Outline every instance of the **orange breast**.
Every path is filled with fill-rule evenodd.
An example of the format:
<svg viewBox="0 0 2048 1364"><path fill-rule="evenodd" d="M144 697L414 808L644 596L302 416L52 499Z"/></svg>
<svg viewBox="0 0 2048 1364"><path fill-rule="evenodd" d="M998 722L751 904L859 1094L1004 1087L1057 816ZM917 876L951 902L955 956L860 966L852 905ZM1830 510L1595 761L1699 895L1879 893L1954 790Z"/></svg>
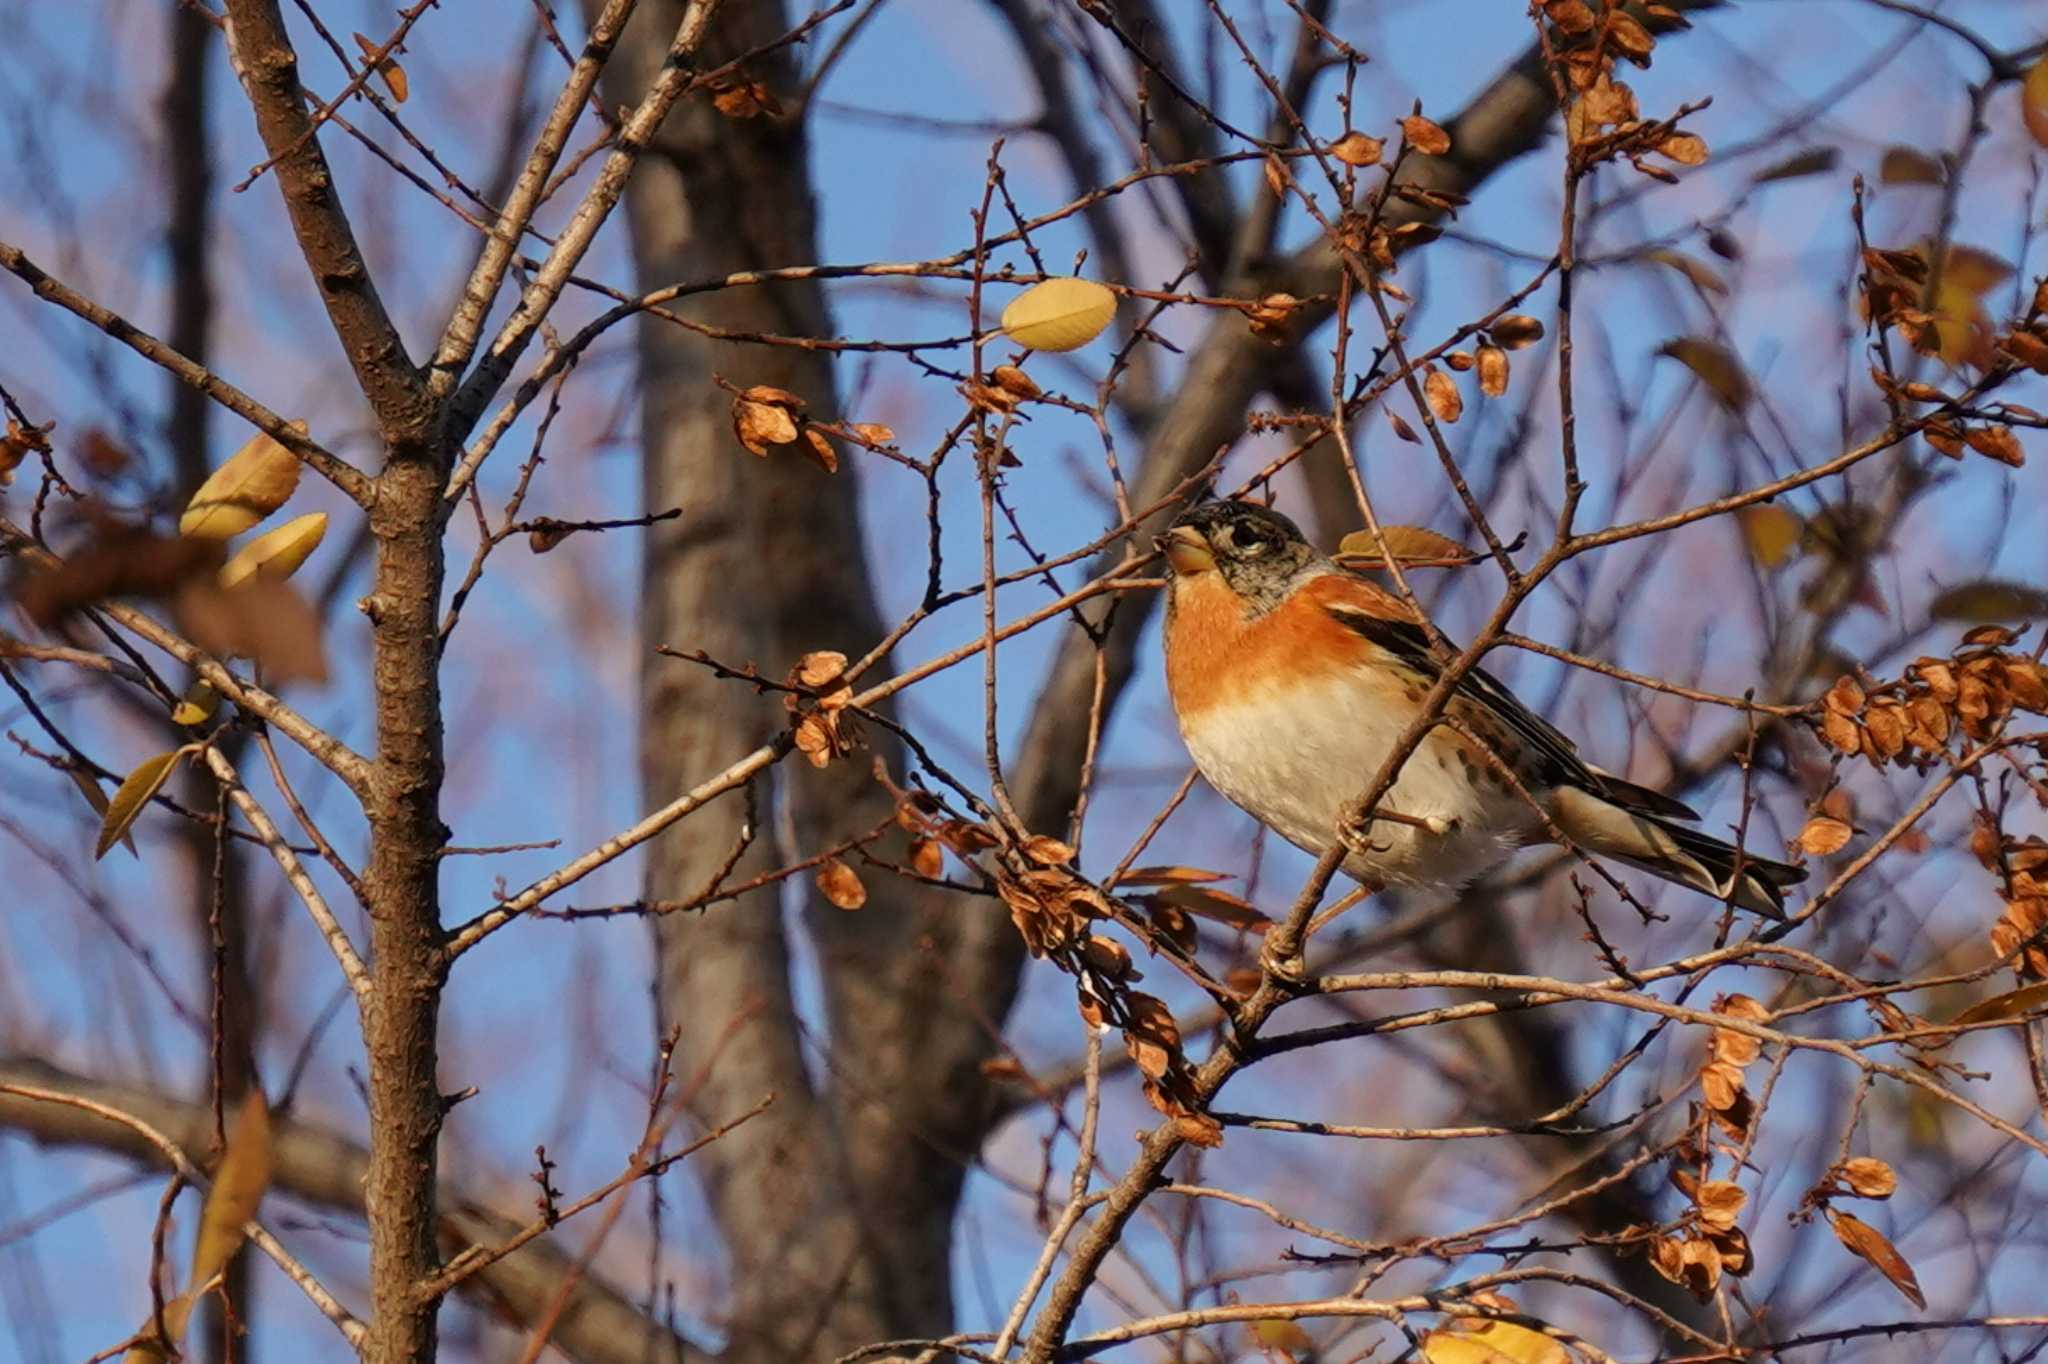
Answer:
<svg viewBox="0 0 2048 1364"><path fill-rule="evenodd" d="M1175 708L1184 721L1218 705L1283 693L1295 686L1365 664L1377 653L1375 647L1320 607L1313 583L1283 605L1253 619L1243 599L1229 589L1219 573L1209 572L1174 579L1165 637L1168 686Z"/></svg>

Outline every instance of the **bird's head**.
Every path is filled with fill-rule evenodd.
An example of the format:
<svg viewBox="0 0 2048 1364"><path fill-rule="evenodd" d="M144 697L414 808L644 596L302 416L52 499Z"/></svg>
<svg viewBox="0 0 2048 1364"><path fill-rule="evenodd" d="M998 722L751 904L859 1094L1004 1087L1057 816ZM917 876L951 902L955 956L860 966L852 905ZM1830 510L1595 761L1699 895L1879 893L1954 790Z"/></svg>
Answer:
<svg viewBox="0 0 2048 1364"><path fill-rule="evenodd" d="M1309 543L1292 520L1268 508L1243 501L1215 501L1184 513L1157 542L1173 573L1172 592L1211 586L1216 582L1260 610L1276 603L1306 574L1323 571L1330 562Z"/></svg>

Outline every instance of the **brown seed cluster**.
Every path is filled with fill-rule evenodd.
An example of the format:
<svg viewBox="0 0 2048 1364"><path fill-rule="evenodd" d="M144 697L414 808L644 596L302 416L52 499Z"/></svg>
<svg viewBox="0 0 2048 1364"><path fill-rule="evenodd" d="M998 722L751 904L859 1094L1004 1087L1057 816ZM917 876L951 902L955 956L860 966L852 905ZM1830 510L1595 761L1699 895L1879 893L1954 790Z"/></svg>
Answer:
<svg viewBox="0 0 2048 1364"><path fill-rule="evenodd" d="M2048 714L2048 670L2039 661L2007 651L2018 635L2003 626L1981 626L1965 634L1962 648L1949 659L1922 657L1908 667L1902 680L1871 688L1849 675L1839 679L1823 697L1820 733L1825 743L1846 756L1863 756L1880 769L1888 764L1925 769L1958 734L1978 743L1990 738L2014 710Z"/></svg>
<svg viewBox="0 0 2048 1364"><path fill-rule="evenodd" d="M1194 1079L1170 1007L1162 1000L1132 987L1141 977L1126 947L1091 930L1097 921L1111 917L1113 907L1104 892L1068 868L1075 850L1060 841L1037 835L993 858L997 893L1033 956L1048 957L1078 979L1080 1012L1091 1027L1117 1027L1122 1033L1126 1049L1144 1077L1143 1093L1153 1108L1174 1122L1182 1138L1198 1146L1217 1146L1222 1138L1220 1123L1200 1110Z"/></svg>
<svg viewBox="0 0 2048 1364"><path fill-rule="evenodd" d="M808 404L799 395L773 386L757 385L736 392L731 408L735 435L750 453L765 459L771 447L790 445L804 452L827 473L837 472L838 454L820 427L803 415Z"/></svg>
<svg viewBox="0 0 2048 1364"><path fill-rule="evenodd" d="M2006 835L1980 814L1970 842L1971 850L1985 867L1998 877L2007 894L2003 912L1990 931L1990 945L2001 961L2009 961L2022 980L2048 980L2048 842L2036 835L2019 838Z"/></svg>
<svg viewBox="0 0 2048 1364"><path fill-rule="evenodd" d="M1744 1084L1744 1070L1760 1056L1761 1040L1730 1028L1715 1028L1700 1079L1706 1121L1694 1124L1694 1134L1679 1145L1670 1181L1694 1203L1678 1231L1650 1238L1649 1259L1660 1274L1706 1300L1716 1291L1723 1273L1739 1277L1748 1273L1755 1262L1745 1233L1735 1224L1747 1201L1747 1193L1733 1181L1701 1178L1713 1154L1708 1145L1709 1128L1717 1128L1733 1142L1746 1141L1757 1113ZM1771 1013L1755 998L1739 993L1718 997L1711 1006L1714 1013L1749 1023L1768 1023Z"/></svg>
<svg viewBox="0 0 2048 1364"><path fill-rule="evenodd" d="M1641 159L1653 152L1681 165L1696 166L1707 160L1708 148L1700 137L1674 129L1669 121L1643 120L1633 90L1613 74L1622 60L1641 68L1650 67L1658 33L1691 26L1680 12L1666 4L1645 4L1640 21L1623 6L1611 5L1598 14L1586 0L1544 0L1542 11L1549 24L1548 45L1571 97L1566 116L1567 137L1581 166L1626 158L1638 171L1668 183L1677 179L1671 172Z"/></svg>

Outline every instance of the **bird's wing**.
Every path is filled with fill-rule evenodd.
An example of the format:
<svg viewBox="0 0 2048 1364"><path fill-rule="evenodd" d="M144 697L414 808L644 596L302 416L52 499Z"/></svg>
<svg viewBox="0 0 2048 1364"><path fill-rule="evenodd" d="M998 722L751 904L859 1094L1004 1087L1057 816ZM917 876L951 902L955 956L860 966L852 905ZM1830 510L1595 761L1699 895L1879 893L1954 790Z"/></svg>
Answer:
<svg viewBox="0 0 2048 1364"><path fill-rule="evenodd" d="M1481 708L1531 746L1553 783L1579 787L1625 806L1677 818L1696 819L1694 811L1667 796L1603 774L1584 762L1570 739L1518 700L1508 688L1476 666L1460 677L1453 694ZM1431 646L1427 634L1402 602L1362 579L1332 575L1317 583L1319 603L1337 620L1432 682L1439 678L1449 662Z"/></svg>

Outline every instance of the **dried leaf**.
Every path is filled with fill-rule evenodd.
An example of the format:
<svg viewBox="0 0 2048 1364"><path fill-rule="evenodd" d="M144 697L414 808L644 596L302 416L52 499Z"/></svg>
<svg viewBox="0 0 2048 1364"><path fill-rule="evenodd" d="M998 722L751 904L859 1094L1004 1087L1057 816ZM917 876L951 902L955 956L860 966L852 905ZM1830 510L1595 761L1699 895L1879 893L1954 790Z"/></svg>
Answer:
<svg viewBox="0 0 2048 1364"><path fill-rule="evenodd" d="M1495 345L1510 351L1522 349L1541 339L1545 333L1544 324L1537 318L1521 314L1508 314L1496 320L1488 330L1488 335ZM1482 351L1482 369L1484 359Z"/></svg>
<svg viewBox="0 0 2048 1364"><path fill-rule="evenodd" d="M1761 171L1752 177L1753 185L1826 173L1834 170L1840 162L1840 148L1826 146L1813 148L1795 155Z"/></svg>
<svg viewBox="0 0 2048 1364"><path fill-rule="evenodd" d="M1917 184L1940 185L1946 180L1946 173L1942 163L1927 154L1905 146L1893 146L1884 151L1880 164L1879 179L1886 184Z"/></svg>
<svg viewBox="0 0 2048 1364"><path fill-rule="evenodd" d="M1750 382L1740 362L1728 349L1717 342L1702 337L1679 337L1667 342L1657 352L1678 360L1689 369L1731 410L1739 411L1746 407L1752 396Z"/></svg>
<svg viewBox="0 0 2048 1364"><path fill-rule="evenodd" d="M796 421L788 407L778 403L755 400L746 396L734 399L732 407L735 434L745 448L758 457L766 457L769 446L786 444L797 440L798 430Z"/></svg>
<svg viewBox="0 0 2048 1364"><path fill-rule="evenodd" d="M2048 591L2009 581L1984 579L1955 585L1937 595L1927 608L1932 619L1966 622L1996 623L2011 620L2030 620L2048 616Z"/></svg>
<svg viewBox="0 0 2048 1364"><path fill-rule="evenodd" d="M1690 167L1702 165L1708 158L1708 146L1701 137L1689 133L1675 132L1667 135L1656 144L1656 151L1676 163Z"/></svg>
<svg viewBox="0 0 2048 1364"><path fill-rule="evenodd" d="M1122 981L1135 975L1128 950L1114 940L1097 935L1090 935L1082 945L1082 955L1088 966L1099 974L1112 981Z"/></svg>
<svg viewBox="0 0 2048 1364"><path fill-rule="evenodd" d="M102 428L95 427L87 430L77 447L76 456L92 473L101 478L113 478L129 468L134 462L133 454Z"/></svg>
<svg viewBox="0 0 2048 1364"><path fill-rule="evenodd" d="M172 613L182 632L207 651L220 657L239 656L257 662L273 685L294 681L325 682L328 674L320 617L310 605L285 582L258 574L229 589L207 580L190 581L179 589L172 601Z"/></svg>
<svg viewBox="0 0 2048 1364"><path fill-rule="evenodd" d="M767 85L741 76L728 76L711 84L713 107L728 118L743 119L762 115L779 116L783 113L783 106Z"/></svg>
<svg viewBox="0 0 2048 1364"><path fill-rule="evenodd" d="M233 588L255 574L278 580L289 578L305 561L322 540L328 521L326 513L311 513L294 519L252 540L240 548L219 571L218 580L223 588Z"/></svg>
<svg viewBox="0 0 2048 1364"><path fill-rule="evenodd" d="M1643 252L1642 259L1667 266L1683 275L1701 290L1719 294L1727 294L1728 286L1718 273L1703 263L1675 250L1658 248Z"/></svg>
<svg viewBox="0 0 2048 1364"><path fill-rule="evenodd" d="M394 101L401 104L409 97L409 82L403 69L395 59L387 55L376 67L377 73L384 81ZM382 45L356 31L353 36L366 62L372 59Z"/></svg>
<svg viewBox="0 0 2048 1364"><path fill-rule="evenodd" d="M1034 398L1042 395L1042 388L1020 368L1007 364L998 366L990 372L989 378L998 386L1020 398Z"/></svg>
<svg viewBox="0 0 2048 1364"><path fill-rule="evenodd" d="M1856 1196L1873 1199L1887 1199L1895 1192L1897 1185L1896 1175L1889 1163L1877 1158L1864 1156L1852 1158L1843 1162L1835 1172L1838 1179Z"/></svg>
<svg viewBox="0 0 2048 1364"><path fill-rule="evenodd" d="M1479 347L1477 354L1477 365L1482 393L1489 397L1496 398L1504 395L1508 387L1510 375L1510 362L1506 349L1498 345L1487 344Z"/></svg>
<svg viewBox="0 0 2048 1364"><path fill-rule="evenodd" d="M849 429L862 440L876 446L892 446L896 439L896 433L887 425L876 423L856 423Z"/></svg>
<svg viewBox="0 0 2048 1364"><path fill-rule="evenodd" d="M1451 149L1451 140L1449 134L1437 124L1417 113L1403 119L1401 125L1404 140L1408 146L1425 155L1438 156L1447 154Z"/></svg>
<svg viewBox="0 0 2048 1364"><path fill-rule="evenodd" d="M1743 1092L1741 1070L1731 1063L1716 1060L1703 1068L1701 1075L1702 1093L1708 1108L1717 1112L1733 1108L1739 1102Z"/></svg>
<svg viewBox="0 0 2048 1364"><path fill-rule="evenodd" d="M1951 1021L1959 1026L2021 1017L2048 1004L2048 983L2038 983L1985 999L1963 1011Z"/></svg>
<svg viewBox="0 0 2048 1364"><path fill-rule="evenodd" d="M1328 150L1333 157L1342 163L1356 167L1364 167L1379 164L1383 153L1383 140L1353 131L1331 144Z"/></svg>
<svg viewBox="0 0 2048 1364"><path fill-rule="evenodd" d="M818 888L828 901L842 910L858 910L866 903L867 895L861 879L851 866L838 857L830 857L821 864L815 878Z"/></svg>
<svg viewBox="0 0 2048 1364"><path fill-rule="evenodd" d="M129 828L161 787L177 764L191 750L180 748L147 758L125 777L106 807L94 852L95 861L102 858L116 842L124 838Z"/></svg>
<svg viewBox="0 0 2048 1364"><path fill-rule="evenodd" d="M1424 528L1405 526L1382 527L1382 538L1375 538L1370 530L1355 531L1344 536L1339 545L1338 556L1374 561L1372 567L1383 566L1389 554L1403 564L1459 564L1472 562L1475 556L1470 550L1447 537Z"/></svg>
<svg viewBox="0 0 2048 1364"><path fill-rule="evenodd" d="M1397 412L1388 407L1385 414L1396 437L1408 443L1421 444L1421 439L1410 424Z"/></svg>
<svg viewBox="0 0 2048 1364"><path fill-rule="evenodd" d="M1023 846L1023 852L1029 860L1044 866L1060 866L1071 862L1077 851L1070 845L1046 835L1034 835L1027 839Z"/></svg>
<svg viewBox="0 0 2048 1364"><path fill-rule="evenodd" d="M1655 40L1643 25L1625 12L1617 8L1609 11L1608 40L1617 52L1639 65L1648 67Z"/></svg>
<svg viewBox="0 0 2048 1364"><path fill-rule="evenodd" d="M1811 856L1829 856L1846 845L1853 833L1850 825L1838 819L1823 815L1810 819L1796 839L1797 847Z"/></svg>
<svg viewBox="0 0 2048 1364"><path fill-rule="evenodd" d="M1229 879L1225 873L1216 872L1180 866L1161 865L1133 867L1115 879L1115 886L1132 886L1198 884Z"/></svg>
<svg viewBox="0 0 2048 1364"><path fill-rule="evenodd" d="M1569 35L1578 36L1591 32L1596 22L1595 16L1585 0L1544 0L1543 9L1546 17L1563 32Z"/></svg>
<svg viewBox="0 0 2048 1364"><path fill-rule="evenodd" d="M1182 884L1166 886L1153 897L1156 901L1182 909L1191 914L1244 930L1262 934L1272 928L1272 921L1249 902L1237 896L1206 886Z"/></svg>
<svg viewBox="0 0 2048 1364"><path fill-rule="evenodd" d="M836 473L838 466L838 456L828 437L815 426L807 424L803 427L804 447L809 456L827 473Z"/></svg>
<svg viewBox="0 0 2048 1364"><path fill-rule="evenodd" d="M2024 454L2011 428L1998 425L1985 425L1968 430L1964 438L1970 448L1983 455L2013 467L2023 467Z"/></svg>
<svg viewBox="0 0 2048 1364"><path fill-rule="evenodd" d="M910 846L910 862L912 869L917 875L933 880L940 879L944 869L942 845L936 839L917 839Z"/></svg>
<svg viewBox="0 0 2048 1364"><path fill-rule="evenodd" d="M1740 1185L1731 1181L1713 1180L1700 1184L1693 1198L1700 1211L1700 1220L1707 1226L1719 1229L1725 1229L1733 1226L1747 1202L1747 1193Z"/></svg>
<svg viewBox="0 0 2048 1364"><path fill-rule="evenodd" d="M1792 557L1800 542L1804 526L1800 518L1790 510L1774 503L1758 503L1739 509L1735 515L1752 558L1766 568L1780 567Z"/></svg>
<svg viewBox="0 0 2048 1364"><path fill-rule="evenodd" d="M225 540L253 526L283 505L297 486L302 465L294 454L266 433L258 433L209 476L194 493L180 519L179 530L183 536L207 540ZM293 429L303 432L304 423L293 423Z"/></svg>
<svg viewBox="0 0 2048 1364"><path fill-rule="evenodd" d="M1097 337L1110 323L1116 312L1116 294L1099 283L1076 277L1051 278L1022 292L1002 311L1001 328L1014 342L1032 349L1061 352L1075 350Z"/></svg>
<svg viewBox="0 0 2048 1364"><path fill-rule="evenodd" d="M251 1089L232 1123L221 1162L215 1173L203 1207L187 1286L195 1292L226 1265L245 1237L245 1226L254 1218L270 1179L271 1163L270 1125L267 1103L260 1090Z"/></svg>
<svg viewBox="0 0 2048 1364"><path fill-rule="evenodd" d="M1848 1213L1831 1212L1830 1221L1836 1235L1848 1249L1874 1266L1915 1306L1924 1310L1926 1302L1911 1266L1879 1231Z"/></svg>
<svg viewBox="0 0 2048 1364"><path fill-rule="evenodd" d="M1432 368L1425 377L1424 390L1431 411L1438 420L1447 424L1457 422L1463 410L1463 401L1455 383L1445 372Z"/></svg>
<svg viewBox="0 0 2048 1364"><path fill-rule="evenodd" d="M58 567L28 572L16 597L27 617L45 628L75 611L110 598L125 596L168 597L180 584L200 574L210 576L221 560L221 542L187 537L165 538L136 527L116 527L105 529L97 539L70 553Z"/></svg>

